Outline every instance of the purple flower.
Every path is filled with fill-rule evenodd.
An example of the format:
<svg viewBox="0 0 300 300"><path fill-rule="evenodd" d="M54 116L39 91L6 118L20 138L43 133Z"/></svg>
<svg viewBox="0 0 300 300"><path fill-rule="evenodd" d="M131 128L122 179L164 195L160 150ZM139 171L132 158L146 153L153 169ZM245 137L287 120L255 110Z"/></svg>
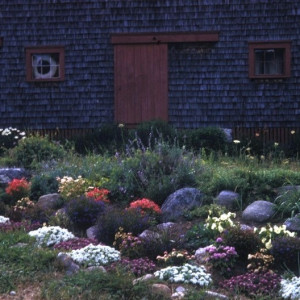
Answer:
<svg viewBox="0 0 300 300"><path fill-rule="evenodd" d="M216 240L217 243L222 243L223 241L224 240L220 237L219 236Z"/></svg>

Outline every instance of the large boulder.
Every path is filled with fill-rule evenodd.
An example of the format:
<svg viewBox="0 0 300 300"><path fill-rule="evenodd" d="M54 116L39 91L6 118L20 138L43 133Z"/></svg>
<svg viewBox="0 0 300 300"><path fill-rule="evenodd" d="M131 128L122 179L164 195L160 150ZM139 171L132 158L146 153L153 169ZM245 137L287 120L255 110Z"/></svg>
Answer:
<svg viewBox="0 0 300 300"><path fill-rule="evenodd" d="M10 182L14 179L20 179L24 177L24 178L29 179L30 177L30 173L24 169L22 168L0 168L0 186L4 187Z"/></svg>
<svg viewBox="0 0 300 300"><path fill-rule="evenodd" d="M183 188L176 191L167 198L163 204L161 208L163 220L165 222L177 220L184 214L184 212L198 206L201 206L203 202L204 194L199 190L195 188Z"/></svg>
<svg viewBox="0 0 300 300"><path fill-rule="evenodd" d="M287 230L295 232L298 234L300 233L300 214L298 214L293 217L288 219L284 222L284 226L285 225Z"/></svg>
<svg viewBox="0 0 300 300"><path fill-rule="evenodd" d="M231 191L223 190L225 191L221 191L215 200L215 204L226 207L228 210L232 210L237 203L240 197L238 193Z"/></svg>
<svg viewBox="0 0 300 300"><path fill-rule="evenodd" d="M60 195L57 193L52 193L54 194L49 194L41 196L38 200L37 205L40 209L44 211L53 210L57 209L60 205L61 201L60 200Z"/></svg>
<svg viewBox="0 0 300 300"><path fill-rule="evenodd" d="M259 201L254 201L253 203L246 207L242 214L242 220L246 223L262 223L270 221L274 215L276 205L270 202L262 200L257 200Z"/></svg>

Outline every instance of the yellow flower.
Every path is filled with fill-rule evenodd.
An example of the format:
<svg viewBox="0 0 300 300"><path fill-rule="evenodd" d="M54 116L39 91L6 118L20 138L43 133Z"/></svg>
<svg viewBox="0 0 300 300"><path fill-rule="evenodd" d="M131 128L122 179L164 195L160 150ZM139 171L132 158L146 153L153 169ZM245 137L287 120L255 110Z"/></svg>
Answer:
<svg viewBox="0 0 300 300"><path fill-rule="evenodd" d="M272 245L271 240L270 240L265 244L266 248L267 249L271 249Z"/></svg>
<svg viewBox="0 0 300 300"><path fill-rule="evenodd" d="M274 227L274 231L276 234L280 234L281 232L281 228L276 225Z"/></svg>
<svg viewBox="0 0 300 300"><path fill-rule="evenodd" d="M221 234L224 230L224 229L219 223L218 230Z"/></svg>
<svg viewBox="0 0 300 300"><path fill-rule="evenodd" d="M240 143L240 140L233 140L233 143L238 144Z"/></svg>

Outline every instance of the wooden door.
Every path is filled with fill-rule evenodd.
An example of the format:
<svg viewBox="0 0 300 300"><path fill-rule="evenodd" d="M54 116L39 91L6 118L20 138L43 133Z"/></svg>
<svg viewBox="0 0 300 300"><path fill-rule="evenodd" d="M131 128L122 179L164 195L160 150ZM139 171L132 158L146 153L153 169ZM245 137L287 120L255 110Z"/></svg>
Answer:
<svg viewBox="0 0 300 300"><path fill-rule="evenodd" d="M141 122L156 119L168 120L168 81L167 44L130 44L126 45L123 44L114 46L114 63L115 97L115 122L122 123L129 125L135 125Z"/></svg>

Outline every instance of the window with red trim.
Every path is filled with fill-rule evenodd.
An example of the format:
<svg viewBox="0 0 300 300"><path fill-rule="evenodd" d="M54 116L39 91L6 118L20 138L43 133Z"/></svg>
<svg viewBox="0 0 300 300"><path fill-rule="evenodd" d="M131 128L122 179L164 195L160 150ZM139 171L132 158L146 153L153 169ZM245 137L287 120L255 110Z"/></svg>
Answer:
<svg viewBox="0 0 300 300"><path fill-rule="evenodd" d="M64 80L65 75L64 68L64 47L58 46L43 46L39 47L26 47L26 81L60 81Z"/></svg>
<svg viewBox="0 0 300 300"><path fill-rule="evenodd" d="M290 77L291 67L291 45L290 41L273 41L269 42L249 42L249 78L283 78Z"/></svg>

